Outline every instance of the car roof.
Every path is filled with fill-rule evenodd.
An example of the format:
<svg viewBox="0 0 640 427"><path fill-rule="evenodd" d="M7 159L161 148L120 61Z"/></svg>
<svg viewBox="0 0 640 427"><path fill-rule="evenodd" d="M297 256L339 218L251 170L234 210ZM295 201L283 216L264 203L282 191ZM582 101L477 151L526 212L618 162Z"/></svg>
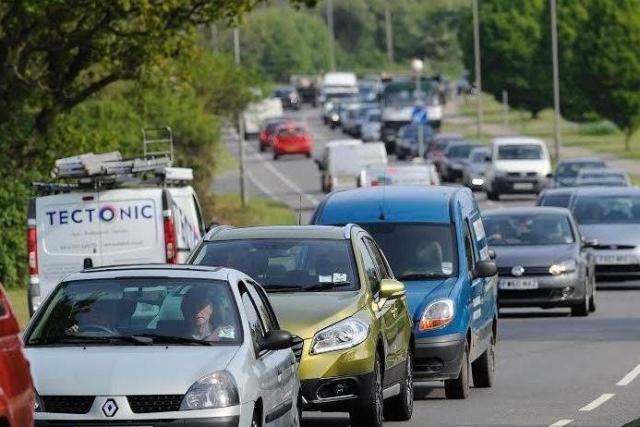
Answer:
<svg viewBox="0 0 640 427"><path fill-rule="evenodd" d="M627 172L622 169L614 168L598 167L594 167L592 168L583 168L579 170L579 174L597 173L615 175L627 175Z"/></svg>
<svg viewBox="0 0 640 427"><path fill-rule="evenodd" d="M451 223L450 201L457 193L465 190L461 188L442 186L407 186L386 186L361 188L334 192L327 196L316 213L319 219L328 224L363 223L391 221L402 222L424 222Z"/></svg>
<svg viewBox="0 0 640 427"><path fill-rule="evenodd" d="M199 265L193 265L145 264L132 264L128 265L118 265L97 267L83 270L65 277L64 281L70 281L100 279L105 279L117 277L170 277L179 278L181 277L226 280L229 272L234 270L228 268L216 267L210 267Z"/></svg>
<svg viewBox="0 0 640 427"><path fill-rule="evenodd" d="M640 196L640 188L636 187L581 187L576 190L575 197L584 196Z"/></svg>
<svg viewBox="0 0 640 427"><path fill-rule="evenodd" d="M571 194L577 191L579 189L576 187L562 187L558 188L551 188L545 189L542 193L542 195L554 195Z"/></svg>
<svg viewBox="0 0 640 427"><path fill-rule="evenodd" d="M571 212L567 208L546 206L535 206L533 207L514 207L497 209L484 211L482 214L483 217L500 216L507 216L512 215L514 216L540 214L538 215L552 214L570 216Z"/></svg>
<svg viewBox="0 0 640 427"><path fill-rule="evenodd" d="M257 239L265 239L284 238L342 240L348 238L346 227L307 225L303 226L295 225L275 225L271 226L264 226L242 227L238 228L232 227L222 227L207 234L205 238L206 241Z"/></svg>
<svg viewBox="0 0 640 427"><path fill-rule="evenodd" d="M544 141L542 139L530 137L498 137L492 139L492 144L497 145L515 145L536 144L544 144Z"/></svg>

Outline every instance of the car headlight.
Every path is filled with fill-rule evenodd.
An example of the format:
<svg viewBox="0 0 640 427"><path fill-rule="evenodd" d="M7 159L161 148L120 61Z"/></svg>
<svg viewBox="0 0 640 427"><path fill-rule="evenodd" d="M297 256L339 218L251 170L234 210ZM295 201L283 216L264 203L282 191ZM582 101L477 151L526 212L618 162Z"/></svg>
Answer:
<svg viewBox="0 0 640 427"><path fill-rule="evenodd" d="M452 300L448 299L443 299L435 301L428 305L424 311L419 324L419 330L424 331L442 328L449 324L452 320L454 316L454 305Z"/></svg>
<svg viewBox="0 0 640 427"><path fill-rule="evenodd" d="M554 264L549 268L549 272L553 275L557 275L574 272L577 268L577 264L575 260L568 260L558 263Z"/></svg>
<svg viewBox="0 0 640 427"><path fill-rule="evenodd" d="M310 353L317 354L351 348L356 346L366 340L369 330L369 326L362 321L352 317L350 317L326 328L318 332L313 338Z"/></svg>
<svg viewBox="0 0 640 427"><path fill-rule="evenodd" d="M192 385L184 397L179 410L191 410L221 408L239 405L239 396L237 386L231 374L225 371L218 371L202 378Z"/></svg>

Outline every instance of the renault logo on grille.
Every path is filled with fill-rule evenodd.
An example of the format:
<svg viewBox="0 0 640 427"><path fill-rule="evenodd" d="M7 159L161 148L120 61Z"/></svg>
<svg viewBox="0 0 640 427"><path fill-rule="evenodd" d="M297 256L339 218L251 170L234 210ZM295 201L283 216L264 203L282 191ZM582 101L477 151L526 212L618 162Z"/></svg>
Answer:
<svg viewBox="0 0 640 427"><path fill-rule="evenodd" d="M118 409L118 407L116 403L113 399L109 399L103 404L102 409L102 411L106 417L112 417L117 413Z"/></svg>
<svg viewBox="0 0 640 427"><path fill-rule="evenodd" d="M518 277L523 275L525 271L524 267L519 265L515 266L514 266L511 271L513 275Z"/></svg>

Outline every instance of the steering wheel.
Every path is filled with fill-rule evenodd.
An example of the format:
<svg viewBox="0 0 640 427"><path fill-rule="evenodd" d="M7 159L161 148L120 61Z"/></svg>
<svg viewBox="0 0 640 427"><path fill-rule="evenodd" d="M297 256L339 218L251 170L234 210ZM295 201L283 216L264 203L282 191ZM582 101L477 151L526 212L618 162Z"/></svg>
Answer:
<svg viewBox="0 0 640 427"><path fill-rule="evenodd" d="M80 329L84 332L88 332L92 331L97 332L105 332L111 334L115 334L119 333L116 330L109 327L103 325L93 324L82 325L84 326Z"/></svg>

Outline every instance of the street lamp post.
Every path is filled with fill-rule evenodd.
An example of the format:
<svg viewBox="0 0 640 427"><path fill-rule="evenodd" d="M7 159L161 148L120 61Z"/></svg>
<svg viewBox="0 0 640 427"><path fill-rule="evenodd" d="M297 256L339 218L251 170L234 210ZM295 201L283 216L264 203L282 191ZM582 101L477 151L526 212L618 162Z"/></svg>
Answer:
<svg viewBox="0 0 640 427"><path fill-rule="evenodd" d="M245 172L245 133L243 115L241 110L238 115L238 127L239 161L239 180L241 200L241 205L246 206L248 202L248 198L246 189ZM235 27L233 31L234 49L235 65L240 66L240 43L239 28Z"/></svg>
<svg viewBox="0 0 640 427"><path fill-rule="evenodd" d="M412 61L412 68L416 74L416 106L423 106L422 100L421 89L421 77L424 66L424 62L417 58ZM421 118L418 122L418 132L419 152L419 156L422 160L424 157L424 136L422 120Z"/></svg>
<svg viewBox="0 0 640 427"><path fill-rule="evenodd" d="M483 117L482 94L481 64L479 20L478 0L473 0L473 15L474 45L475 67L476 87L478 92L477 95L477 133L479 138L482 138Z"/></svg>
<svg viewBox="0 0 640 427"><path fill-rule="evenodd" d="M560 153L561 140L560 133L560 100L559 77L558 43L557 36L556 5L556 0L550 0L551 22L552 53L553 75L554 105L554 149L555 159L559 161Z"/></svg>
<svg viewBox="0 0 640 427"><path fill-rule="evenodd" d="M334 18L333 15L333 0L327 0L327 22L329 34L330 62L330 67L331 71L335 71L336 67L335 48Z"/></svg>

